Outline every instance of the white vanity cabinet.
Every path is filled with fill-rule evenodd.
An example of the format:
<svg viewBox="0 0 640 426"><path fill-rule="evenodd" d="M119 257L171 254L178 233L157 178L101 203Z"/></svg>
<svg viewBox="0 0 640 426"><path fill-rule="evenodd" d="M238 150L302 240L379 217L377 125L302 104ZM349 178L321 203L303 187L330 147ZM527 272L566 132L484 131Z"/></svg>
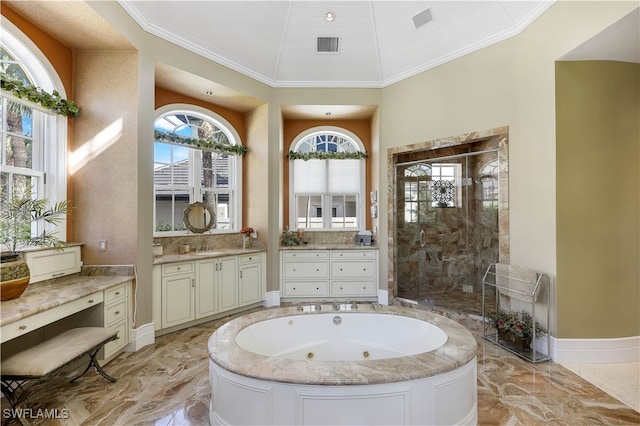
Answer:
<svg viewBox="0 0 640 426"><path fill-rule="evenodd" d="M329 251L325 250L281 250L281 263L282 295L284 298L329 297Z"/></svg>
<svg viewBox="0 0 640 426"><path fill-rule="evenodd" d="M377 292L377 281L376 252L372 250L347 250L343 251L331 251L331 295L335 297L359 297L376 296Z"/></svg>
<svg viewBox="0 0 640 426"><path fill-rule="evenodd" d="M131 299L129 295L131 283L127 282L108 289L104 291L104 307L103 311L104 319L104 326L117 330L118 334L116 339L106 344L103 350L103 359L109 359L122 350L129 342L129 316Z"/></svg>
<svg viewBox="0 0 640 426"><path fill-rule="evenodd" d="M196 261L196 278L195 293L196 319L203 318L238 307L238 301L237 256L230 256L228 257L212 258L204 260Z"/></svg>
<svg viewBox="0 0 640 426"><path fill-rule="evenodd" d="M80 272L81 270L81 247L79 245L65 247L61 250L51 249L27 250L22 253L25 261L29 267L30 273L30 283L32 283Z"/></svg>
<svg viewBox="0 0 640 426"><path fill-rule="evenodd" d="M246 254L215 257L204 257L189 261L158 264L154 266L153 275L154 284L153 307L153 315L156 332L167 328L173 330L205 321L234 310L263 301L266 293L266 280L265 253L255 252Z"/></svg>
<svg viewBox="0 0 640 426"><path fill-rule="evenodd" d="M218 268L216 271L215 279L217 283L218 291L218 307L220 312L231 310L238 307L238 296L239 292L238 287L238 261L237 256L226 257L218 258Z"/></svg>
<svg viewBox="0 0 640 426"><path fill-rule="evenodd" d="M161 292L161 327L166 328L196 319L195 318L195 266L193 261L167 264L162 265Z"/></svg>
<svg viewBox="0 0 640 426"><path fill-rule="evenodd" d="M266 257L264 253L253 253L239 256L239 306L244 306L263 301L266 292L266 280L262 278L266 270Z"/></svg>
<svg viewBox="0 0 640 426"><path fill-rule="evenodd" d="M377 297L377 251L373 249L323 250L281 249L281 293L283 298L295 299L350 298L356 300L369 299Z"/></svg>

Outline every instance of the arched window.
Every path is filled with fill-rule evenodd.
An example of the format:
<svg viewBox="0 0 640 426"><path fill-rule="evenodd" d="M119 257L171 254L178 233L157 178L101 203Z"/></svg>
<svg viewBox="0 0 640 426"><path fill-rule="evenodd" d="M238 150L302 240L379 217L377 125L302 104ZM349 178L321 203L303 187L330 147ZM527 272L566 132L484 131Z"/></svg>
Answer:
<svg viewBox="0 0 640 426"><path fill-rule="evenodd" d="M209 206L215 213L215 224L210 232L238 231L241 220L240 216L241 208L241 162L239 156L233 153L233 148L240 145L238 134L225 119L210 111L193 105L171 105L159 109L154 126L156 137L154 148L154 219L156 236L182 235L188 233L183 222L183 212L188 205L195 202L201 202Z"/></svg>
<svg viewBox="0 0 640 426"><path fill-rule="evenodd" d="M290 229L328 230L333 229L360 229L364 226L365 156L364 146L356 135L344 129L333 127L322 127L307 130L296 137L291 146L290 155Z"/></svg>
<svg viewBox="0 0 640 426"><path fill-rule="evenodd" d="M1 196L4 202L14 195L24 195L27 188L31 188L33 198L47 198L51 203L66 199L67 118L55 114L37 104L16 97L10 93L3 91L0 94L0 110L1 117L0 138L2 142L0 147L1 167L0 178ZM1 27L2 35L0 42L0 72L12 79L19 79L23 84L38 87L50 94L54 89L64 98L65 90L54 69L46 58L30 40L8 21L4 20ZM42 223L32 225L32 235L38 234L44 231L55 231L59 239L66 240L66 226L64 222L57 226Z"/></svg>

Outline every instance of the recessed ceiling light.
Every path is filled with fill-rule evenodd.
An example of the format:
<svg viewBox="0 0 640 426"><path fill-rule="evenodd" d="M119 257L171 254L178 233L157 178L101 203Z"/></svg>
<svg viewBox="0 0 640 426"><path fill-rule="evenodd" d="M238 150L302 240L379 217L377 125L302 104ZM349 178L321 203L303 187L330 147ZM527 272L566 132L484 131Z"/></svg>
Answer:
<svg viewBox="0 0 640 426"><path fill-rule="evenodd" d="M335 16L335 13L332 11L328 11L327 13L326 11L325 19L330 22L334 20Z"/></svg>
<svg viewBox="0 0 640 426"><path fill-rule="evenodd" d="M205 93L206 95L211 96L214 94L213 91L209 90L206 90Z"/></svg>

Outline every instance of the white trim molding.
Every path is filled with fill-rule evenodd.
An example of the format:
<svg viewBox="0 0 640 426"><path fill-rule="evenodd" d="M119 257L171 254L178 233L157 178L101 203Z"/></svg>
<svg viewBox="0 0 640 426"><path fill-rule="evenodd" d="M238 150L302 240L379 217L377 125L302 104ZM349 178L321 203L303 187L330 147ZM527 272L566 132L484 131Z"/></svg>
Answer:
<svg viewBox="0 0 640 426"><path fill-rule="evenodd" d="M597 364L605 364L635 362L640 361L640 336L631 336L633 337L597 339L560 339L551 337L552 355L553 361L557 363L574 363Z"/></svg>
<svg viewBox="0 0 640 426"><path fill-rule="evenodd" d="M155 336L154 323L149 323L141 326L136 329L130 329L130 341L128 345L123 349L127 352L136 352L143 347L155 343Z"/></svg>

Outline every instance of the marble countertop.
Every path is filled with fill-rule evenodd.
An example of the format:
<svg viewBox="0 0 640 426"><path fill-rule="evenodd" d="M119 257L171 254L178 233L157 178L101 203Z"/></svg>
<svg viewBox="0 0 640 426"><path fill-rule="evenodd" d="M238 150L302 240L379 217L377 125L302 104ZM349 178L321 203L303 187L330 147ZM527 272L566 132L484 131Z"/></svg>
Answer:
<svg viewBox="0 0 640 426"><path fill-rule="evenodd" d="M406 357L375 360L343 361L322 361L292 360L279 357L269 357L244 350L235 341L236 334L246 327L257 322L285 316L313 315L317 312L298 311L296 307L273 308L244 315L221 326L208 340L208 350L211 360L223 368L238 374L263 380L290 383L316 385L359 385L388 383L425 378L451 371L466 364L476 356L477 343L470 331L460 324L443 316L427 311L391 306L384 306L374 311L369 305L360 304L358 310L348 311L339 311L340 315L349 315L355 313L372 313L384 315L402 315L427 321L441 328L448 336L447 343L432 351ZM331 305L323 305L321 313L339 313L330 309Z"/></svg>
<svg viewBox="0 0 640 426"><path fill-rule="evenodd" d="M119 284L133 280L135 276L103 276L74 274L67 276L30 284L22 295L15 299L0 302L0 326L3 326L81 298L88 295L110 288Z"/></svg>
<svg viewBox="0 0 640 426"><path fill-rule="evenodd" d="M169 263L198 260L210 258L258 253L264 252L265 250L257 248L249 248L245 249L241 248L221 248L219 249L215 249L204 251L190 251L189 253L181 254L165 254L154 258L153 265Z"/></svg>
<svg viewBox="0 0 640 426"><path fill-rule="evenodd" d="M379 246L375 245L368 245L345 244L305 244L307 245L287 246L280 246L279 249L282 250L364 250L377 250Z"/></svg>

